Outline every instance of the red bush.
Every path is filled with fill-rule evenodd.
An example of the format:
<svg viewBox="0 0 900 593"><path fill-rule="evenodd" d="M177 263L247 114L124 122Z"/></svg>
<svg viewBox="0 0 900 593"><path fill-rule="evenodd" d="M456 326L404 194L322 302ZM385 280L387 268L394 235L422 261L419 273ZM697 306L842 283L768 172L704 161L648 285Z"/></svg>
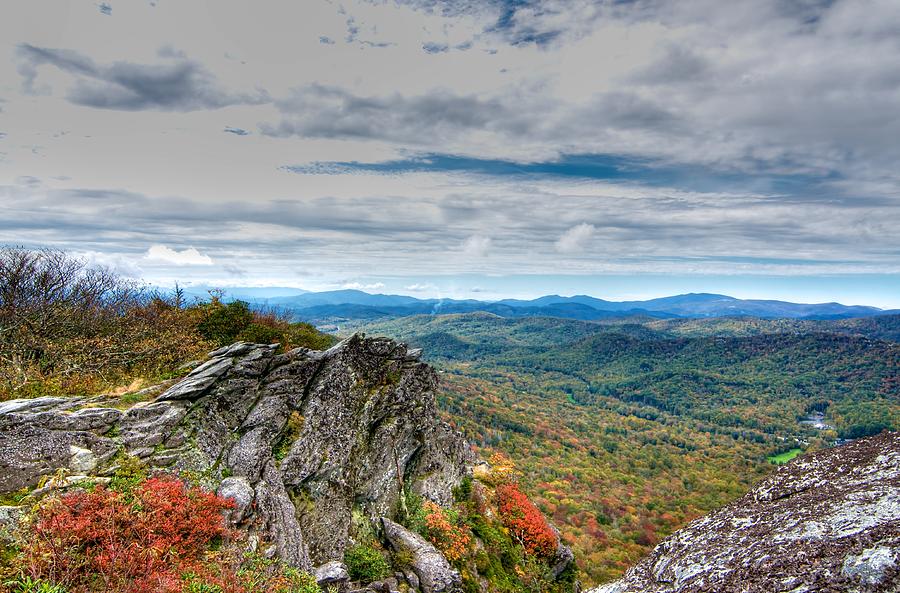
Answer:
<svg viewBox="0 0 900 593"><path fill-rule="evenodd" d="M519 541L529 553L539 556L552 556L556 551L558 543L556 534L540 511L519 488L517 483L500 484L496 489L496 498L498 511L500 518L503 523Z"/></svg>
<svg viewBox="0 0 900 593"><path fill-rule="evenodd" d="M203 572L202 560L212 541L227 534L222 512L232 506L231 502L195 487L188 487L173 477L149 478L127 494L99 487L92 491L72 493L50 501L39 509L30 530L30 537L22 553L26 568L30 575L77 590L97 590L130 592L181 591L181 574L191 571Z"/></svg>

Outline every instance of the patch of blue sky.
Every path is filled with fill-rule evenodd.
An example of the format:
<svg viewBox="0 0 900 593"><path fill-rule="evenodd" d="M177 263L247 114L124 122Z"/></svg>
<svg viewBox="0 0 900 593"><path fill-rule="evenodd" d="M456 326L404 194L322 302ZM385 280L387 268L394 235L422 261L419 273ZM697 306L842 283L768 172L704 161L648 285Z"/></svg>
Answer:
<svg viewBox="0 0 900 593"><path fill-rule="evenodd" d="M788 258L758 257L720 255L715 256L695 256L691 257L677 256L660 256L649 258L655 261L702 261L727 262L741 264L766 265L775 265L832 266L837 264L846 265L864 265L868 263L862 260L844 259L824 259L820 260L812 259Z"/></svg>
<svg viewBox="0 0 900 593"><path fill-rule="evenodd" d="M651 159L603 154L579 154L565 155L556 160L539 162L520 162L498 159L483 159L456 155L430 153L402 159L369 163L350 161L316 162L308 165L286 166L285 170L300 174L334 174L375 173L396 175L408 173L429 172L465 173L476 175L497 176L556 177L628 182L663 187L674 187L695 191L744 191L793 195L808 195L814 193L818 200L825 197L823 184L839 180L837 173L809 174L774 174L763 172L724 171L698 165L672 164Z"/></svg>

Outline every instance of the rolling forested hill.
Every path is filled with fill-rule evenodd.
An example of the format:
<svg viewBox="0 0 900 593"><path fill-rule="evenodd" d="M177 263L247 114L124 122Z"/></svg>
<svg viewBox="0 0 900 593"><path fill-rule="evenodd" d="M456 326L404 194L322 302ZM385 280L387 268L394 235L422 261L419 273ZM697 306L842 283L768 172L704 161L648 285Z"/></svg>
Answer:
<svg viewBox="0 0 900 593"><path fill-rule="evenodd" d="M874 317L831 320L763 319L751 317L728 317L701 319L677 319L657 320L647 323L648 328L671 335L687 336L706 336L710 335L729 336L740 336L779 333L804 333L819 332L862 336L896 342L900 342L900 315L884 315Z"/></svg>
<svg viewBox="0 0 900 593"><path fill-rule="evenodd" d="M489 455L497 451L507 454L520 469L524 483L562 530L591 581L605 581L621 573L657 541L692 518L731 501L771 469L770 456L829 446L841 438L853 438L900 426L900 345L896 344L898 316L832 321L766 320L739 318L696 320L617 319L596 323L550 318L509 319L483 313L408 317L367 326L368 333L389 335L425 348L425 356L443 371L442 402L446 415ZM825 428L817 429L799 421L813 413L824 413Z"/></svg>

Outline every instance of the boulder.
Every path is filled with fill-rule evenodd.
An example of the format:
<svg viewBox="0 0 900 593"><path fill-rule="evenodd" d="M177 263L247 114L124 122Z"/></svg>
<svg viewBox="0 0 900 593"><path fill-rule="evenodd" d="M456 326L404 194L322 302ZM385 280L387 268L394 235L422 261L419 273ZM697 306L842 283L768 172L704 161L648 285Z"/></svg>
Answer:
<svg viewBox="0 0 900 593"><path fill-rule="evenodd" d="M158 397L156 401L164 401L186 399L194 399L199 397L215 383L217 379L225 373L233 365L233 359L226 357L213 358L197 367L182 381L173 386Z"/></svg>
<svg viewBox="0 0 900 593"><path fill-rule="evenodd" d="M23 508L19 506L0 506L0 544L7 541L13 541L20 522L24 513Z"/></svg>
<svg viewBox="0 0 900 593"><path fill-rule="evenodd" d="M419 582L419 586L424 593L440 593L460 590L461 578L459 572L454 569L440 551L419 535L410 531L387 518L382 517L382 521L385 537L394 550L407 552L411 554L413 559L410 567L417 577Z"/></svg>
<svg viewBox="0 0 900 593"><path fill-rule="evenodd" d="M619 581L593 589L591 593L677 593L724 592L759 593L776 591L798 593L849 591L857 593L900 591L900 432L883 434L800 457L777 471L741 499L688 525L659 544L654 550Z"/></svg>
<svg viewBox="0 0 900 593"><path fill-rule="evenodd" d="M46 417L31 422L30 413L19 411L0 416L0 492L11 492L24 488L34 488L43 476L53 474L61 469L78 471L85 466L96 466L116 455L118 446L112 439L88 430L57 430L47 427ZM38 415L47 413L39 411ZM71 467L73 461L76 467Z"/></svg>
<svg viewBox="0 0 900 593"><path fill-rule="evenodd" d="M255 492L249 481L243 476L225 478L221 483L217 491L218 495L233 502L235 507L230 514L231 522L238 523L248 516L252 511L252 505L254 501Z"/></svg>
<svg viewBox="0 0 900 593"><path fill-rule="evenodd" d="M553 579L557 579L571 566L574 561L574 554L570 547L567 546L560 541L557 547L557 550L551 562L551 574Z"/></svg>
<svg viewBox="0 0 900 593"><path fill-rule="evenodd" d="M337 561L329 561L315 568L313 573L316 579L318 585L324 587L328 585L343 583L349 581L349 574L347 566L343 562Z"/></svg>

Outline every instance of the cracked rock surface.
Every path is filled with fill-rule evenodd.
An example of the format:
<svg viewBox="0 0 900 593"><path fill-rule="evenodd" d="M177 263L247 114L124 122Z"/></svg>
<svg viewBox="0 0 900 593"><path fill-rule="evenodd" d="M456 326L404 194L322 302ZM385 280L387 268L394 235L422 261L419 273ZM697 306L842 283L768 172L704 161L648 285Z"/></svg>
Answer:
<svg viewBox="0 0 900 593"><path fill-rule="evenodd" d="M418 359L418 353L393 340L354 335L325 352L298 349L279 355L273 345L238 343L212 352L208 360L152 401L121 411L102 398L43 398L0 403L0 493L35 487L43 477L63 469L72 474L111 475L120 451L141 458L149 467L191 473L207 486L235 499L237 506L230 517L233 522L274 544L281 559L303 569L340 559L354 534L350 517L362 515L377 524L381 517L395 517L402 486L443 505L451 503L451 491L470 470L476 459L467 443L448 425L439 420L435 403L436 373Z"/></svg>
<svg viewBox="0 0 900 593"><path fill-rule="evenodd" d="M394 550L407 552L412 558L411 569L415 573L423 593L444 593L455 590L461 583L460 575L434 546L419 535L410 531L387 518L382 518L384 533L386 538Z"/></svg>
<svg viewBox="0 0 900 593"><path fill-rule="evenodd" d="M590 593L732 593L758 593L900 592L900 433L886 433L804 456L781 468L738 501L693 522L662 542L619 581L593 589Z"/></svg>

